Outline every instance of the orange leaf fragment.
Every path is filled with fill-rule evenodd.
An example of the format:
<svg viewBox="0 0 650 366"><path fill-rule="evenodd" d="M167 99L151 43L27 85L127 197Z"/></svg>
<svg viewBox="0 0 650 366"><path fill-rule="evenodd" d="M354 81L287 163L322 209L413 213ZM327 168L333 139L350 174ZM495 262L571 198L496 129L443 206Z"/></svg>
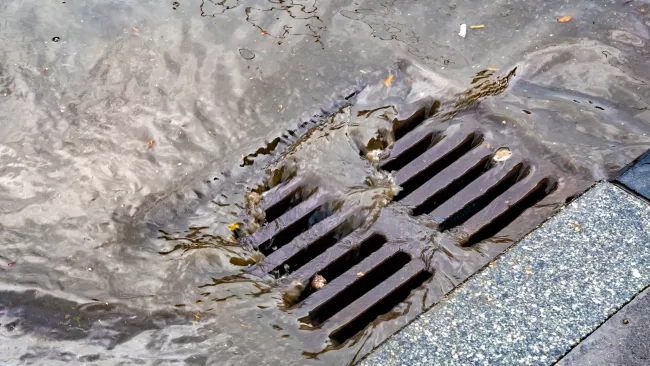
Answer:
<svg viewBox="0 0 650 366"><path fill-rule="evenodd" d="M389 75L384 82L384 84L387 88L388 87L390 86L392 81L394 77L394 75L390 74Z"/></svg>
<svg viewBox="0 0 650 366"><path fill-rule="evenodd" d="M153 146L154 142L154 140L150 139L148 142L148 146L151 147Z"/></svg>
<svg viewBox="0 0 650 366"><path fill-rule="evenodd" d="M573 17L569 15L569 16L562 17L557 19L558 22L563 23L569 22L572 18Z"/></svg>

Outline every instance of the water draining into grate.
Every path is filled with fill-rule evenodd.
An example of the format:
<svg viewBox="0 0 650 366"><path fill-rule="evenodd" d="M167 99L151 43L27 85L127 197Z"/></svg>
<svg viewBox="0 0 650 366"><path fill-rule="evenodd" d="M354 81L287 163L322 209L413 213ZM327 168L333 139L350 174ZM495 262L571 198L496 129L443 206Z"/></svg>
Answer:
<svg viewBox="0 0 650 366"><path fill-rule="evenodd" d="M363 330L381 318L419 297L420 307L400 311L410 319L439 299L440 294L428 297L424 296L430 289L428 285L443 278L453 278L452 286L480 267L476 263L469 272L455 264L458 260L449 245L471 249L509 228L526 212L558 190L558 179L544 163L533 158L522 146L510 147L506 138L486 129L474 121L436 126L421 109L405 123L396 123L400 128L395 143L384 151L378 165L383 170L393 173L395 182L401 189L390 204L370 227L361 227L360 212L341 210L342 199L304 184L297 178L290 179L266 193L262 202L268 223L258 231L244 239L245 243L263 252L267 257L248 269L249 273L262 277L269 275L294 292L294 296L285 297L285 310L294 316L299 328L309 332L306 343L318 345L327 339L335 347L361 334ZM431 237L418 237L416 229L428 224L434 228L433 243ZM523 235L537 224L539 220L515 227L519 235ZM498 151L508 151L507 158L498 158ZM499 250L493 250L488 257L498 254ZM396 323L393 328L398 329L401 323Z"/></svg>

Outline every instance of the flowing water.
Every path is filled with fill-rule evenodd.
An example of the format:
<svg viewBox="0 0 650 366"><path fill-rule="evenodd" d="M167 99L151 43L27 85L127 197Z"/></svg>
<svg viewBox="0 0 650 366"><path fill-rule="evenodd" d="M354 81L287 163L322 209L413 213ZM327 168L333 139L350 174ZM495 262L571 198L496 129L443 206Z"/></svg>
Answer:
<svg viewBox="0 0 650 366"><path fill-rule="evenodd" d="M0 3L0 364L174 364L207 365L348 364L362 346L354 341L318 354L302 346L299 330L284 328L283 293L273 282L241 274L241 268L259 259L259 254L237 244L229 225L240 223L239 231L254 230L255 199L250 195L296 173L331 191L341 192L370 214L389 201L396 190L390 176L359 155L386 143L379 136L398 106L429 95L439 101L446 120L465 110L513 137L513 144L533 141L543 147L544 159L568 161L565 167L587 183L609 178L650 146L650 47L650 1L491 1L247 0L54 0L6 0ZM473 88L472 79L488 77L490 88ZM468 30L466 39L458 35L461 23L486 27ZM556 20L571 14L568 23Z"/></svg>

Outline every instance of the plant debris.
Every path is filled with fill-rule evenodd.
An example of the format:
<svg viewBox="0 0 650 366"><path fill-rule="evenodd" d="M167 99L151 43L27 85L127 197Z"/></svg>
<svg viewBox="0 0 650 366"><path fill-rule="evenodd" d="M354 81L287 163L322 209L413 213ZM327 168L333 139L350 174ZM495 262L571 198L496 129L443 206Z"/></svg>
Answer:
<svg viewBox="0 0 650 366"><path fill-rule="evenodd" d="M389 75L384 82L384 84L386 87L390 87L392 81L394 77L394 75L393 74L389 74Z"/></svg>
<svg viewBox="0 0 650 366"><path fill-rule="evenodd" d="M150 139L148 142L148 146L151 148L153 145L154 144L154 140Z"/></svg>
<svg viewBox="0 0 650 366"><path fill-rule="evenodd" d="M568 15L570 16L565 16L557 19L558 22L563 23L569 22L572 18L572 16Z"/></svg>
<svg viewBox="0 0 650 366"><path fill-rule="evenodd" d="M482 25L474 25L470 26L470 29L481 29L485 28L485 25L481 24Z"/></svg>
<svg viewBox="0 0 650 366"><path fill-rule="evenodd" d="M493 160L500 162L508 160L512 155L512 153L510 149L506 147L502 148L499 148L494 155Z"/></svg>
<svg viewBox="0 0 650 366"><path fill-rule="evenodd" d="M311 287L316 290L318 290L324 287L327 283L326 279L322 276L317 274L317 275L314 276L314 278L311 283Z"/></svg>

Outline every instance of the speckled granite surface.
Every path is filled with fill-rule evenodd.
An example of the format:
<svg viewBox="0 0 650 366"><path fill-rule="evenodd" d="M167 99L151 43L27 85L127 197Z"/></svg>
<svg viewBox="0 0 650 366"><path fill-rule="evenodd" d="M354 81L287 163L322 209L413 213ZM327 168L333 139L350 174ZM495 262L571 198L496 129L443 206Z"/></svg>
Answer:
<svg viewBox="0 0 650 366"><path fill-rule="evenodd" d="M472 278L440 303L390 339L362 361L361 365L466 365L470 364L499 365L515 364L548 365L557 360L650 282L650 206L610 183L601 183L520 242L510 251Z"/></svg>
<svg viewBox="0 0 650 366"><path fill-rule="evenodd" d="M557 366L585 366L616 365L635 366L650 365L650 289L646 289L631 302L625 306L609 319L593 333L561 359Z"/></svg>

